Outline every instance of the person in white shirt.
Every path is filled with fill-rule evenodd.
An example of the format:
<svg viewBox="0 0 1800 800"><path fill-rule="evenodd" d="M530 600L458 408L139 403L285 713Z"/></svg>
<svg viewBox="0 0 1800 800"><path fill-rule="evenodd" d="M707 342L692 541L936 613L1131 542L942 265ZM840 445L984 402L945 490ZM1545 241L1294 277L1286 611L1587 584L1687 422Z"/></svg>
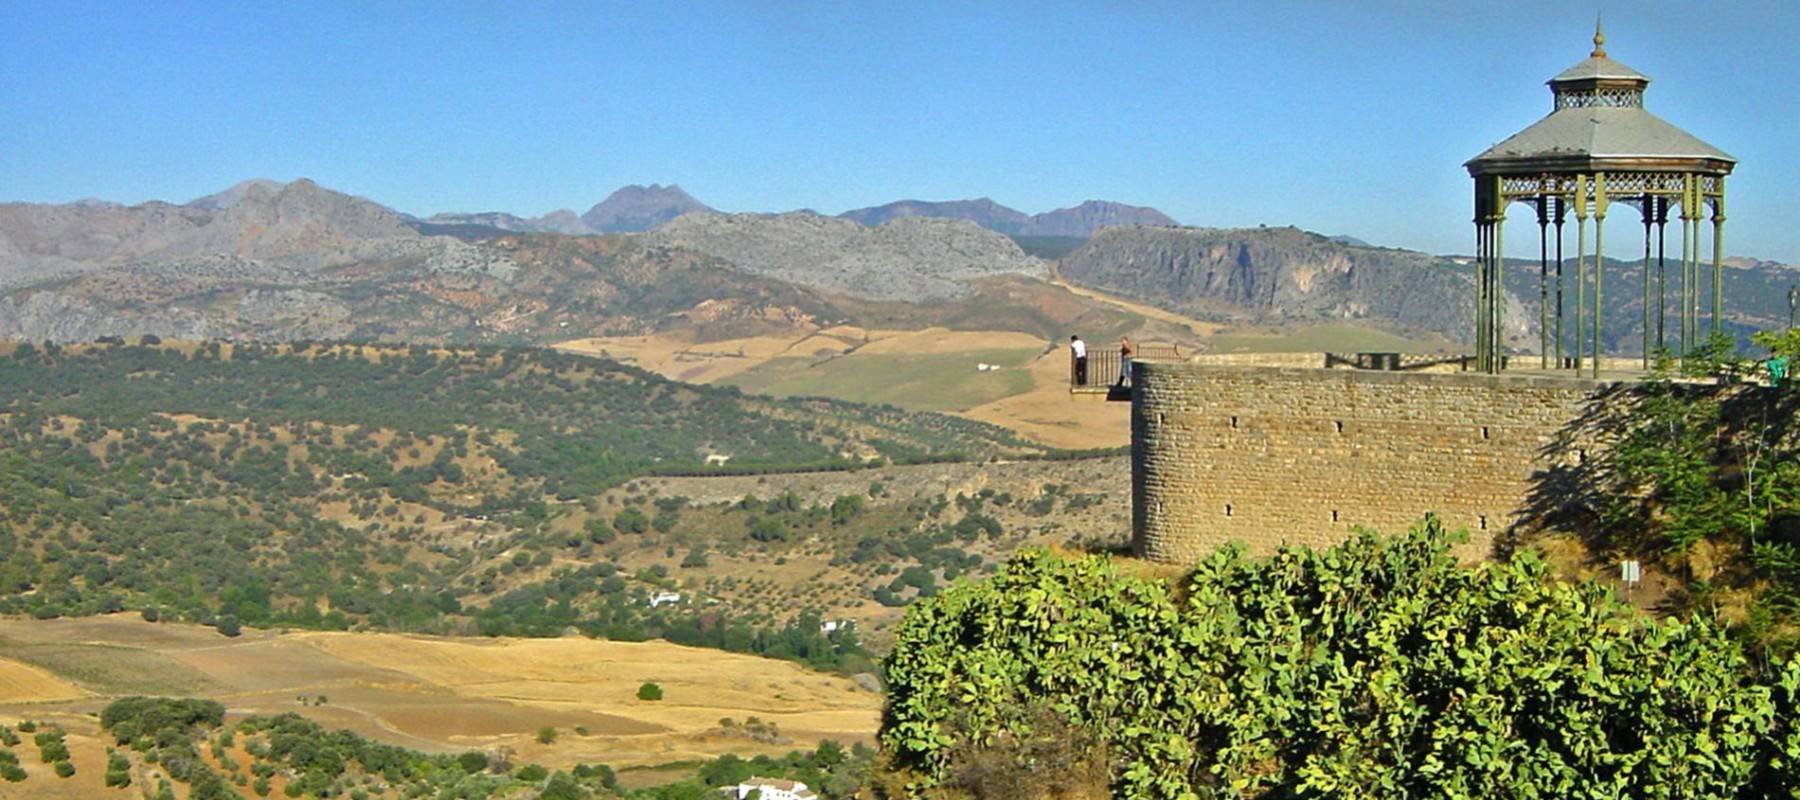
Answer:
<svg viewBox="0 0 1800 800"><path fill-rule="evenodd" d="M1085 344L1078 335L1071 335L1070 346L1074 361L1074 385L1084 387L1087 383L1087 353Z"/></svg>

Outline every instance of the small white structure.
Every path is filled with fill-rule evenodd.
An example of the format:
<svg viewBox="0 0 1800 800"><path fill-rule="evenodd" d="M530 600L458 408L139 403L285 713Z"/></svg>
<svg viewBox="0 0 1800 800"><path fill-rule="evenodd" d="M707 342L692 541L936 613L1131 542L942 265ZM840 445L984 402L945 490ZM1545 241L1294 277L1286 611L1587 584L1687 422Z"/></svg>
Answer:
<svg viewBox="0 0 1800 800"><path fill-rule="evenodd" d="M657 608L667 605L679 604L684 596L678 592L663 591L655 593L649 597L647 603L650 608Z"/></svg>
<svg viewBox="0 0 1800 800"><path fill-rule="evenodd" d="M763 778L754 776L734 787L724 787L720 790L723 795L740 800L750 797L753 792L760 792L760 800L818 800L818 794L808 789L805 783L781 779Z"/></svg>
<svg viewBox="0 0 1800 800"><path fill-rule="evenodd" d="M826 620L821 622L820 627L820 632L828 635L836 632L840 630L848 629L852 624L851 620L838 619L840 620Z"/></svg>
<svg viewBox="0 0 1800 800"><path fill-rule="evenodd" d="M706 456L705 463L709 466L722 466L728 463L732 456L727 454L710 454Z"/></svg>

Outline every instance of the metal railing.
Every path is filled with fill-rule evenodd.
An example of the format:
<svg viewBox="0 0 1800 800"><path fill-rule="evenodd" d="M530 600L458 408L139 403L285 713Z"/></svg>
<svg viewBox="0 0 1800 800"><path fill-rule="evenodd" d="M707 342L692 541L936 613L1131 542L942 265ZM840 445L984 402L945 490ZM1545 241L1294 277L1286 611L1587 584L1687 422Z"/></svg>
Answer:
<svg viewBox="0 0 1800 800"><path fill-rule="evenodd" d="M1091 346L1085 359L1076 359L1071 350L1070 357L1070 392L1085 392L1102 393L1129 386L1130 376L1122 370L1122 353L1118 347L1099 347ZM1137 346L1133 359L1168 359L1184 357L1179 344L1159 343L1144 343Z"/></svg>

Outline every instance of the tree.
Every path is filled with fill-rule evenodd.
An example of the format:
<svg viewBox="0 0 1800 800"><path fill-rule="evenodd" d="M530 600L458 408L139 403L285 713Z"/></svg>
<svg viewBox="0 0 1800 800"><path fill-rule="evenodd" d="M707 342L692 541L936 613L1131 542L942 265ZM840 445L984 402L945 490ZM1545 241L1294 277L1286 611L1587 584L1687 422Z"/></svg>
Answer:
<svg viewBox="0 0 1800 800"><path fill-rule="evenodd" d="M613 527L622 533L633 534L642 534L650 529L650 520L641 510L634 508L626 508L614 516Z"/></svg>
<svg viewBox="0 0 1800 800"><path fill-rule="evenodd" d="M583 800L589 796L588 792L582 788L568 773L559 771L552 774L544 788L538 796L540 800Z"/></svg>
<svg viewBox="0 0 1800 800"><path fill-rule="evenodd" d="M653 682L646 682L639 687L636 695L639 700L646 701L659 701L663 699L663 690L659 685Z"/></svg>
<svg viewBox="0 0 1800 800"><path fill-rule="evenodd" d="M238 637L241 633L241 625L237 617L233 615L223 615L217 619L215 626L216 630L222 635L229 637Z"/></svg>
<svg viewBox="0 0 1800 800"><path fill-rule="evenodd" d="M602 545L612 542L615 538L614 528L606 519L598 517L593 517L586 522L585 527L588 538L591 542Z"/></svg>
<svg viewBox="0 0 1800 800"><path fill-rule="evenodd" d="M104 778L104 784L108 787L125 787L130 785L131 781L129 760L122 754L109 750L107 765Z"/></svg>
<svg viewBox="0 0 1800 800"><path fill-rule="evenodd" d="M778 519L774 517L758 517L750 524L749 535L751 539L761 542L771 542L785 540L789 534L785 525Z"/></svg>
<svg viewBox="0 0 1800 800"><path fill-rule="evenodd" d="M540 744L549 745L554 743L558 737L558 730L554 727L546 726L539 729L536 735L536 739Z"/></svg>

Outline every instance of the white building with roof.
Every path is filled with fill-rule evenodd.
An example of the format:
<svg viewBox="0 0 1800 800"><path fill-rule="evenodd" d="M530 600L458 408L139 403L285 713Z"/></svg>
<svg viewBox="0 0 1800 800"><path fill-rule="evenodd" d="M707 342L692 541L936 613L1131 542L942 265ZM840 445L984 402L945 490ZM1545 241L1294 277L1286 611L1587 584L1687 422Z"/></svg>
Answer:
<svg viewBox="0 0 1800 800"><path fill-rule="evenodd" d="M801 782L782 779L757 777L753 776L733 787L724 787L720 790L723 795L740 800L745 800L754 796L764 800L818 800L818 795Z"/></svg>

